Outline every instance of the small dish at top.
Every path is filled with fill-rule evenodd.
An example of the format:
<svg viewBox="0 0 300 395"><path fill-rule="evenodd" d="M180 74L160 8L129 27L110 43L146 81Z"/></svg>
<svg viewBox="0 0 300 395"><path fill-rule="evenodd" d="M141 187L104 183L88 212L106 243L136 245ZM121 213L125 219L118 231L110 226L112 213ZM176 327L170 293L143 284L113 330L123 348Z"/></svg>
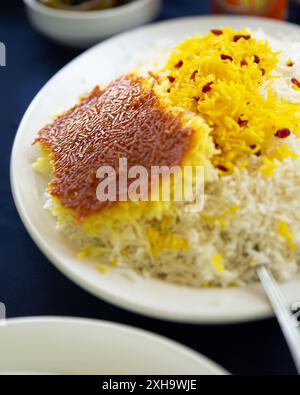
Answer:
<svg viewBox="0 0 300 395"><path fill-rule="evenodd" d="M72 47L82 48L86 48L100 41L113 35L124 31L147 23L155 19L159 13L161 4L161 0L133 0L127 4L112 8L95 11L84 11L62 10L49 7L36 0L24 0L28 16L31 23L35 29L52 40L61 44Z"/></svg>

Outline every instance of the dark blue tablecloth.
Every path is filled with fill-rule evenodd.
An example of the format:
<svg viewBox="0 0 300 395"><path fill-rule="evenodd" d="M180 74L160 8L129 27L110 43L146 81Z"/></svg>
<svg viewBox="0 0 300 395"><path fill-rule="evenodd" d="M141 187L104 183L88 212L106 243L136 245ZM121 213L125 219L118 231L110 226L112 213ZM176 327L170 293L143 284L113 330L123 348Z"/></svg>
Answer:
<svg viewBox="0 0 300 395"><path fill-rule="evenodd" d="M89 317L120 322L150 330L181 342L213 359L230 371L237 374L294 374L295 370L279 327L274 319L265 321L246 324L225 326L208 326L175 324L147 318L127 312L95 298L73 284L52 266L36 247L25 230L17 214L11 195L9 180L9 161L12 143L21 117L34 96L50 77L64 65L76 56L78 52L60 47L48 41L32 30L26 18L20 1L1 2L0 11L0 42L6 43L7 53L7 67L0 68L0 205L0 302L5 303L8 317L43 315L55 315ZM191 0L165 0L161 19L191 15L209 13L209 1ZM300 22L299 13L295 5L289 19Z"/></svg>

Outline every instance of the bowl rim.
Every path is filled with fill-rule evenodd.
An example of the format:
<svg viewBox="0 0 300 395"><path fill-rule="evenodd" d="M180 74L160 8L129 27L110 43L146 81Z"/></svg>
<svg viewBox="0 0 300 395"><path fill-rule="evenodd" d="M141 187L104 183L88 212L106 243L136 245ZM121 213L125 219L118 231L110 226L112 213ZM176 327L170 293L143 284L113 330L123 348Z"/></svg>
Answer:
<svg viewBox="0 0 300 395"><path fill-rule="evenodd" d="M42 4L37 0L23 0L27 8L40 13L47 16L65 19L65 18L70 19L78 20L85 19L95 19L104 17L107 18L120 16L123 16L132 12L136 12L140 11L144 7L150 6L154 1L158 3L162 0L134 0L129 3L113 8L95 11L81 11L63 10L52 8Z"/></svg>

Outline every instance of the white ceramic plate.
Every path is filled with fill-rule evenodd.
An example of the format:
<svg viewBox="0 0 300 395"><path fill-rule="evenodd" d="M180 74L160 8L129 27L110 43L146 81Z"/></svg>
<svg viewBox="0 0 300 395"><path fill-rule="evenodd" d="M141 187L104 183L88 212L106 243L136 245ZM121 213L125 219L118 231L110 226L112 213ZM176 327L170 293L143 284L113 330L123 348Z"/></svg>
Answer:
<svg viewBox="0 0 300 395"><path fill-rule="evenodd" d="M271 316L271 310L258 284L254 284L244 288L216 289L194 289L170 284L157 280L140 278L135 282L130 281L119 268L108 275L103 275L87 263L77 261L73 250L63 237L56 231L54 221L43 207L45 183L43 179L32 171L31 166L37 152L31 145L37 131L48 122L52 114L57 114L75 103L80 95L99 83L107 83L121 73L136 55L143 52L161 40L178 40L196 32L206 32L212 28L222 26L262 28L269 33L299 34L300 28L295 25L263 19L244 17L197 17L155 24L118 36L95 47L80 56L64 68L50 80L33 101L26 113L19 128L14 145L11 164L11 180L14 197L18 210L27 229L38 246L50 260L67 276L79 285L102 299L134 311L159 318L190 322L237 322ZM281 287L289 302L300 300L300 276Z"/></svg>
<svg viewBox="0 0 300 395"><path fill-rule="evenodd" d="M33 319L18 319L8 320L6 326L0 327L0 372L15 372L59 374L126 375L186 374L207 375L221 375L226 373L223 369L199 354L181 345L157 335L141 330L117 324L94 320L57 318L35 318Z"/></svg>

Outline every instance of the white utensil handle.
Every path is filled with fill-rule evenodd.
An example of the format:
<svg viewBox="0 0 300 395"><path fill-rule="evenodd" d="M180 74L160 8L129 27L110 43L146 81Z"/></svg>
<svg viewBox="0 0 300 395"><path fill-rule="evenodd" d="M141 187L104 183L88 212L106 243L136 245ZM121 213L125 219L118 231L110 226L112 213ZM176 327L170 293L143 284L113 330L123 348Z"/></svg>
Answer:
<svg viewBox="0 0 300 395"><path fill-rule="evenodd" d="M288 345L296 366L299 375L300 373L300 332L296 325L292 315L289 311L285 302L284 301L284 297L277 283L272 274L265 265L261 265L263 266L258 267L257 272L260 279L263 287L266 293L276 315Z"/></svg>

